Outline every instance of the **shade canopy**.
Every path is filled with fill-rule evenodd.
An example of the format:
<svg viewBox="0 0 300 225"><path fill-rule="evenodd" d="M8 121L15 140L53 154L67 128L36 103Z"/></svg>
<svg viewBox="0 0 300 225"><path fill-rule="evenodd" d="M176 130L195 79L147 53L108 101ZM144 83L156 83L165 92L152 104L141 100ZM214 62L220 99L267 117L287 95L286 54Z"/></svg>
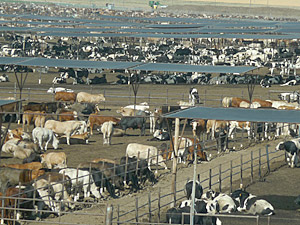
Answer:
<svg viewBox="0 0 300 225"><path fill-rule="evenodd" d="M186 64L164 63L153 63L133 62L111 61L97 61L79 60L57 59L53 59L33 57L0 57L0 64L5 65L33 66L36 67L56 67L61 68L65 67L72 68L100 69L126 69L130 70L151 71L178 72L188 72L211 73L236 73L240 74L248 72L253 70L258 67L246 66L214 66L192 65Z"/></svg>
<svg viewBox="0 0 300 225"><path fill-rule="evenodd" d="M168 118L194 119L208 119L215 120L238 121L261 122L269 122L292 123L300 123L300 110L288 110L266 109L256 109L234 108L222 108L200 107L193 107L183 110L177 111L173 113L164 114L163 117Z"/></svg>

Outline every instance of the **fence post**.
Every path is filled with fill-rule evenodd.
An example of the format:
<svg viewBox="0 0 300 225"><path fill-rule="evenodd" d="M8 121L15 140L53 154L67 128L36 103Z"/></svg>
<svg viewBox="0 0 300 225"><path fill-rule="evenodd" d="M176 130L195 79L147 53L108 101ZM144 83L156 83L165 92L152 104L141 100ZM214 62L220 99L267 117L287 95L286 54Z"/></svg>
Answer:
<svg viewBox="0 0 300 225"><path fill-rule="evenodd" d="M114 158L114 162L113 175L114 173L113 178L113 184L115 185L116 169L116 158Z"/></svg>
<svg viewBox="0 0 300 225"><path fill-rule="evenodd" d="M222 177L221 176L222 172L221 163L219 166L219 192L222 192Z"/></svg>
<svg viewBox="0 0 300 225"><path fill-rule="evenodd" d="M270 172L270 164L269 157L269 153L268 149L269 145L266 145L266 153L267 163L268 171L268 175Z"/></svg>
<svg viewBox="0 0 300 225"><path fill-rule="evenodd" d="M77 195L79 186L78 185L78 178L79 168L77 168L76 171L76 179L75 192L75 198L76 200L74 201L77 201ZM90 174L89 175L90 177Z"/></svg>
<svg viewBox="0 0 300 225"><path fill-rule="evenodd" d="M212 175L211 177L212 169L209 169L209 189L211 189L211 187L212 185L211 186L212 180Z"/></svg>
<svg viewBox="0 0 300 225"><path fill-rule="evenodd" d="M259 179L261 180L262 179L261 168L261 149L259 149Z"/></svg>
<svg viewBox="0 0 300 225"><path fill-rule="evenodd" d="M240 167L240 175L241 173L240 179L240 183L243 187L243 155L241 155L240 164L241 162Z"/></svg>
<svg viewBox="0 0 300 225"><path fill-rule="evenodd" d="M200 183L200 174L198 174L197 177L198 182Z"/></svg>
<svg viewBox="0 0 300 225"><path fill-rule="evenodd" d="M148 203L149 217L149 222L153 221L152 220L151 207L151 192L149 192L148 195Z"/></svg>
<svg viewBox="0 0 300 225"><path fill-rule="evenodd" d="M136 197L135 208L135 215L136 213L135 217L137 218L135 218L137 223L138 221L139 223L138 214L138 197Z"/></svg>
<svg viewBox="0 0 300 225"><path fill-rule="evenodd" d="M207 101L206 97L207 93L207 90L205 90L204 93L204 106L206 106L206 101Z"/></svg>
<svg viewBox="0 0 300 225"><path fill-rule="evenodd" d="M107 205L106 212L105 225L112 225L113 223L112 224L113 212L113 205L109 204L111 205Z"/></svg>
<svg viewBox="0 0 300 225"><path fill-rule="evenodd" d="M168 89L166 89L166 96L167 94L166 101L167 106L168 104Z"/></svg>
<svg viewBox="0 0 300 225"><path fill-rule="evenodd" d="M253 172L253 151L251 151L251 183L253 183L253 177L254 179Z"/></svg>
<svg viewBox="0 0 300 225"><path fill-rule="evenodd" d="M124 181L126 182L127 185L127 176L128 170L127 172L128 168L128 154L126 154L126 159L125 164L126 162L125 167Z"/></svg>
<svg viewBox="0 0 300 225"><path fill-rule="evenodd" d="M32 89L28 88L28 100L30 100L31 92L30 90Z"/></svg>
<svg viewBox="0 0 300 225"><path fill-rule="evenodd" d="M137 177L138 174L138 167L140 155L140 152L138 152L138 155L136 163L136 170L135 173Z"/></svg>
<svg viewBox="0 0 300 225"><path fill-rule="evenodd" d="M88 188L88 192L92 191L90 190L91 178L91 162L89 165L89 179Z"/></svg>
<svg viewBox="0 0 300 225"><path fill-rule="evenodd" d="M160 209L161 195L161 189L159 186L158 193L158 223L160 223L160 218L161 214Z"/></svg>
<svg viewBox="0 0 300 225"><path fill-rule="evenodd" d="M232 178L233 174L233 163L231 159L230 164L230 191L232 194L233 189L232 186L233 176Z"/></svg>
<svg viewBox="0 0 300 225"><path fill-rule="evenodd" d="M158 167L158 160L159 152L158 150L156 157L156 173L157 175ZM149 155L149 152L148 153Z"/></svg>
<svg viewBox="0 0 300 225"><path fill-rule="evenodd" d="M121 224L119 223L120 219L120 206L118 203L117 210L117 225Z"/></svg>

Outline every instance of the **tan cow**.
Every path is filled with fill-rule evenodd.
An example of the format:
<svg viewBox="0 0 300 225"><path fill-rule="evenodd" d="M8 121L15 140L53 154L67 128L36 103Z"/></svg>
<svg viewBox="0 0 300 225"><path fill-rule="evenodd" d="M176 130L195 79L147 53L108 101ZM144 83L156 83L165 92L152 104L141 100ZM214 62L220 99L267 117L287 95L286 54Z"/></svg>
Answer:
<svg viewBox="0 0 300 225"><path fill-rule="evenodd" d="M103 94L91 94L84 92L79 92L77 95L76 101L79 103L99 103L106 100L105 99L105 98Z"/></svg>
<svg viewBox="0 0 300 225"><path fill-rule="evenodd" d="M116 110L116 112L121 114L123 116L135 116L135 115L139 110L128 108L122 107L118 110Z"/></svg>
<svg viewBox="0 0 300 225"><path fill-rule="evenodd" d="M63 152L51 152L49 153L45 153L40 155L41 159L41 163L46 165L48 169L57 168L66 168L67 166L67 158L65 153Z"/></svg>
<svg viewBox="0 0 300 225"><path fill-rule="evenodd" d="M46 112L44 111L42 111L41 114L37 115L34 121L35 127L41 127L43 128L45 124L46 118Z"/></svg>
<svg viewBox="0 0 300 225"><path fill-rule="evenodd" d="M207 137L210 133L211 135L211 139L215 139L215 131L218 129L226 130L228 126L228 121L218 120L207 120L206 127Z"/></svg>
<svg viewBox="0 0 300 225"><path fill-rule="evenodd" d="M66 121L62 122L53 120L48 120L45 124L45 128L52 130L54 133L62 135L66 135L67 143L69 146L70 144L70 138L73 133L74 135L76 131L77 132L80 134L87 132L87 126L85 122L83 121Z"/></svg>
<svg viewBox="0 0 300 225"><path fill-rule="evenodd" d="M24 131L25 125L26 123L27 125L27 132L29 132L29 124L30 126L31 122L34 122L35 118L42 113L40 111L36 111L26 110L25 112L24 110L23 117L23 127L22 127Z"/></svg>

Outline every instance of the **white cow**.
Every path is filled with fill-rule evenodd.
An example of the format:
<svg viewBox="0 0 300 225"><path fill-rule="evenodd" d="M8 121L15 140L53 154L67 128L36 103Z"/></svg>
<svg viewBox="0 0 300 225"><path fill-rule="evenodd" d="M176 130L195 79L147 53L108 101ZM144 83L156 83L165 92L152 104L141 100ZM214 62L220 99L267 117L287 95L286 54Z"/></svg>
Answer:
<svg viewBox="0 0 300 225"><path fill-rule="evenodd" d="M47 91L47 93L51 93L62 92L75 92L71 89L69 89L61 87L55 87L57 88L50 87Z"/></svg>
<svg viewBox="0 0 300 225"><path fill-rule="evenodd" d="M89 173L89 171L82 170L78 169L79 170L72 168L71 168L60 169L59 173L64 174L70 177L72 184L72 190L76 189L76 185L78 185L81 187L83 187L84 194L84 198L86 198L90 196L90 193L91 191L94 196L99 199L100 197L101 199L100 191L99 193L99 189L96 185L92 177ZM79 194L78 192L76 196L74 196L74 201L77 201L79 198ZM89 190L88 191L89 184L90 182L90 191Z"/></svg>
<svg viewBox="0 0 300 225"><path fill-rule="evenodd" d="M157 164L167 169L167 167L162 156L163 155L157 155L159 154L158 150L157 148L152 146L135 143L129 143L126 149L126 155L128 155L128 157L134 157L132 156L138 157L138 155L140 159L149 159L148 163L148 167L150 171L151 169L151 164L154 164L159 163ZM157 159L157 157L158 158L158 162ZM149 151L149 156L148 154Z"/></svg>
<svg viewBox="0 0 300 225"><path fill-rule="evenodd" d="M149 106L147 102L145 102L135 105L130 105L123 107L129 109L134 109L143 111L148 112L149 110Z"/></svg>
<svg viewBox="0 0 300 225"><path fill-rule="evenodd" d="M112 126L117 124L116 123L112 121L107 121L109 122L104 122L101 127L101 131L103 134L103 145L107 144L110 145L111 143L111 139L114 132L114 127Z"/></svg>
<svg viewBox="0 0 300 225"><path fill-rule="evenodd" d="M43 142L45 142L46 140L45 147L45 152L47 149L48 144L52 141L52 145L56 150L58 147L59 141L55 136L52 130L45 128L39 127L35 127L32 132L32 136L34 143L36 143L38 142L40 149L43 150Z"/></svg>
<svg viewBox="0 0 300 225"><path fill-rule="evenodd" d="M67 140L67 144L70 145L70 138L72 134L82 134L86 132L87 132L87 126L85 121L66 121L62 122L53 120L48 120L45 124L45 128L52 130L53 132L57 134L66 135Z"/></svg>

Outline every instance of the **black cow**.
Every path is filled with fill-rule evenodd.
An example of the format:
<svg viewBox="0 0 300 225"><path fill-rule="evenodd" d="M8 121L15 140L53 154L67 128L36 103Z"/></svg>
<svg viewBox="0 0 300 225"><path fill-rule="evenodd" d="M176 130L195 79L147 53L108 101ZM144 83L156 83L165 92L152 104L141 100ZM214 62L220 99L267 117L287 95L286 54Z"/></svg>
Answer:
<svg viewBox="0 0 300 225"><path fill-rule="evenodd" d="M41 162L41 158L39 154L32 152L34 153L31 153L29 157L28 157L23 160L23 164L33 162Z"/></svg>
<svg viewBox="0 0 300 225"><path fill-rule="evenodd" d="M193 183L193 181L192 180L188 181L185 185L185 189L184 189L187 199L191 199ZM195 197L196 199L200 199L203 193L203 189L200 183L196 180L195 193Z"/></svg>
<svg viewBox="0 0 300 225"><path fill-rule="evenodd" d="M122 117L121 122L120 120L120 125L123 131L124 129L126 135L126 129L130 128L135 129L140 129L141 131L141 137L143 134L143 136L145 135L146 119L147 118L141 117Z"/></svg>
<svg viewBox="0 0 300 225"><path fill-rule="evenodd" d="M138 165L137 176L139 176L141 178L140 183L143 184L148 180L153 184L157 182L157 181L154 174L150 169L149 171L147 160L143 159L140 159L138 163ZM134 182L138 180L138 179L136 176L137 157L128 157L127 168L128 173L126 181L127 181L127 183L129 178L134 185ZM124 155L120 160L120 166L125 173L125 171L126 158Z"/></svg>
<svg viewBox="0 0 300 225"><path fill-rule="evenodd" d="M299 159L299 154L300 144L298 139L294 139L294 140L287 141L285 142L281 142L276 146L276 150L285 150L287 154L288 157L287 158L288 165L292 168L295 166L297 166Z"/></svg>

